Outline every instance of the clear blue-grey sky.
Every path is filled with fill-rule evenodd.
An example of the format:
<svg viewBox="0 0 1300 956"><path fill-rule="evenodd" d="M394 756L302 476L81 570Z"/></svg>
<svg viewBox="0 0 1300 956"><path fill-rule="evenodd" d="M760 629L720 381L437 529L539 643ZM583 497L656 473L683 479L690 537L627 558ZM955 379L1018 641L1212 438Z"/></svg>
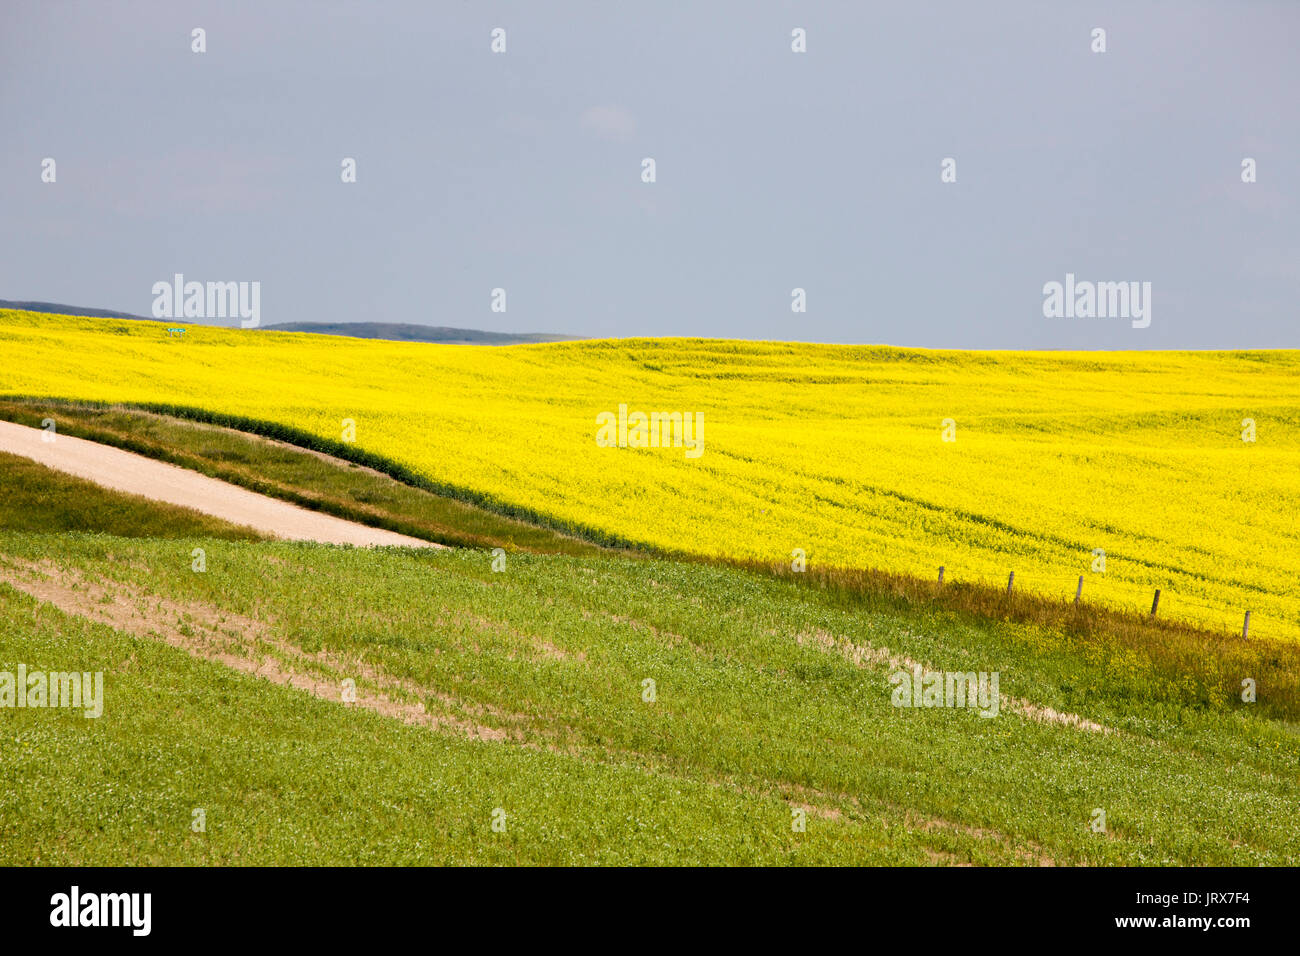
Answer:
<svg viewBox="0 0 1300 956"><path fill-rule="evenodd" d="M931 3L733 2L146 2L5 0L0 9L0 298L46 300L150 314L153 284L178 272L195 281L260 281L262 322L372 320L594 336L685 335L988 348L1300 347L1300 2ZM1044 318L1043 285L1070 272L1082 280L1151 282L1151 326L1139 330L1123 319ZM357 183L341 183L342 158L357 159ZM806 289L807 313L791 313L791 289ZM491 312L491 289L506 288L507 312ZM205 29L207 53L191 52L192 28ZM957 182L941 183L941 161L955 158ZM642 183L642 158L655 158L657 182ZM506 53L490 51L493 28L506 29ZM791 52L794 28L807 30L807 53ZM41 182L43 158L55 158L57 182ZM1241 182L1244 158L1257 160L1257 182ZM1092 52L1095 27L1106 29L1106 53Z"/></svg>

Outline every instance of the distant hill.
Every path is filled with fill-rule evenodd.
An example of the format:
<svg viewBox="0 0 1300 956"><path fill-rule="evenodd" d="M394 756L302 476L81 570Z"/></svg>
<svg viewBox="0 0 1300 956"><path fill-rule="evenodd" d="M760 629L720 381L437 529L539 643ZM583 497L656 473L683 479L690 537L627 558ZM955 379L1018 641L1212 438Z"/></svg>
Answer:
<svg viewBox="0 0 1300 956"><path fill-rule="evenodd" d="M410 323L381 323L375 322L331 323L298 322L276 324L260 327L269 331L300 332L383 340L488 345L500 345L570 341L574 336L545 333L503 333L466 329L428 326ZM107 318L160 321L155 319L116 311L45 302L0 300L0 309Z"/></svg>
<svg viewBox="0 0 1300 956"><path fill-rule="evenodd" d="M460 344L499 345L553 342L574 340L573 336L545 333L503 333L466 329L428 326L408 323L378 323L374 322L330 323L299 322L261 326L266 331L302 332L373 339Z"/></svg>
<svg viewBox="0 0 1300 956"><path fill-rule="evenodd" d="M31 301L16 301L0 300L0 309L8 309L46 313L95 317L127 319L133 319L157 321L151 318L115 311L67 305L55 303Z"/></svg>

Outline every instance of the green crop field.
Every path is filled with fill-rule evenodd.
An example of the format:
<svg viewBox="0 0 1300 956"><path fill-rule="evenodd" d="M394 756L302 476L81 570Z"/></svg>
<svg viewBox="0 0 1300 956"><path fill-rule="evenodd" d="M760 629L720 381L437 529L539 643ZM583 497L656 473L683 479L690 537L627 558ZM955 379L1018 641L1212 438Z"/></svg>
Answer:
<svg viewBox="0 0 1300 956"><path fill-rule="evenodd" d="M0 760L0 863L727 863L1294 864L1300 857L1295 705L1273 701L1269 680L1294 682L1298 659L1286 646L1260 646L1237 666L1259 672L1260 700L1252 705L1216 693L1213 666L1171 684L1160 659L1086 631L991 619L879 595L846 592L738 569L670 561L516 554L497 572L487 551L374 550L192 537L174 539L2 532L0 540L0 666L105 672L103 716L54 709L6 711ZM889 672L916 663L947 670L1001 672L1001 710L993 721L970 709L892 707ZM192 548L206 550L206 571L193 571ZM1104 834L1089 827L1096 809L1107 814ZM356 702L341 700L346 680L355 682Z"/></svg>

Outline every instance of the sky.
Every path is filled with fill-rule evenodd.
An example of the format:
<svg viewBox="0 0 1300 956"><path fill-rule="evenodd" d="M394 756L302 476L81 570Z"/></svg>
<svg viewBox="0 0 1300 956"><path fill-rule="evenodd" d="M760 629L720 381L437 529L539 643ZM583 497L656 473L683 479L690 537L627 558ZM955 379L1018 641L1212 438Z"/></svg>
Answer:
<svg viewBox="0 0 1300 956"><path fill-rule="evenodd" d="M954 348L1044 349L1297 348L1300 333L1300 2L939 3L615 2L155 2L2 0L0 25L0 299L43 300L150 315L159 280L260 282L261 323L383 321L592 337L681 335ZM1044 286L1074 281L1150 283L1148 326L1120 317L1046 316ZM356 160L356 182L342 182L343 159ZM206 52L193 52L193 29L205 30ZM805 30L806 52L792 51L794 30ZM944 160L954 160L956 182L942 182ZM505 289L505 311L493 311L493 289ZM1245 159L1255 160L1255 182L1242 182ZM643 182L643 159L654 159L655 181ZM504 30L505 52L491 49L496 28Z"/></svg>

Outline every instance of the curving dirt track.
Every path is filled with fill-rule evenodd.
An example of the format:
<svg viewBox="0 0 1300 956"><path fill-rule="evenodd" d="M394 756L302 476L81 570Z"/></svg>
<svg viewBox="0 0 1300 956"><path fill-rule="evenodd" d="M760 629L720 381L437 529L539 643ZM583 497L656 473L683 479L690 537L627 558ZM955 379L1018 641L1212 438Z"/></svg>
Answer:
<svg viewBox="0 0 1300 956"><path fill-rule="evenodd" d="M194 509L236 524L248 526L281 539L364 546L442 547L433 543L316 512L179 467L105 445L65 435L56 435L37 429L0 420L0 451L16 454L50 467L91 481L108 488Z"/></svg>

